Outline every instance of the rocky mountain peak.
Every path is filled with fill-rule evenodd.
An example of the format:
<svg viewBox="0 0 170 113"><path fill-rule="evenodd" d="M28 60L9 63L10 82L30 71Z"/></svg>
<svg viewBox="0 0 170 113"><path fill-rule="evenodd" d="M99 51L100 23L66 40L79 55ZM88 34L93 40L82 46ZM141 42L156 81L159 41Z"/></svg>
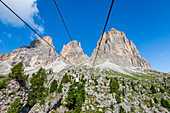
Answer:
<svg viewBox="0 0 170 113"><path fill-rule="evenodd" d="M89 59L89 57L88 56L84 54L82 47L81 49L81 44L79 41L79 46L77 41L72 41L70 42L66 45L64 45L62 50L60 54L61 55L65 57L66 57L67 60L69 60L69 62L76 63L80 63L85 60Z"/></svg>
<svg viewBox="0 0 170 113"><path fill-rule="evenodd" d="M140 54L135 45L132 41L127 39L124 33L117 30L113 28L108 33L104 33L103 37L99 50L95 65L96 64L97 65L105 62L108 61L121 66L125 66L129 67L130 66L135 67L139 67L151 69L151 67L149 63L143 58L140 55ZM99 43L101 39L102 38L100 38L97 44L97 46L93 53L91 58L90 62L92 65L96 54L97 48L99 47Z"/></svg>
<svg viewBox="0 0 170 113"><path fill-rule="evenodd" d="M34 48L34 47L48 46L48 44L44 40L46 40L48 43L53 46L52 38L48 36L43 37L43 39L39 38L34 39L30 44L30 46L28 46ZM45 39L43 40L43 39Z"/></svg>
<svg viewBox="0 0 170 113"><path fill-rule="evenodd" d="M54 49L50 46L43 40L40 38L36 38L35 40L31 42L29 46L23 46L19 48L12 51L12 53L0 54L0 70L5 68L9 68L14 65L20 62L23 62L24 66L27 67L40 67L51 63L55 61L56 60L58 55ZM47 42L53 46L52 39L51 37L47 36L46 36L42 38L47 41Z"/></svg>
<svg viewBox="0 0 170 113"><path fill-rule="evenodd" d="M145 59L140 56L140 54L135 45L132 41L127 39L125 34L124 33L113 28L108 33L104 32L103 39L101 43L95 65L101 64L105 62L110 62L120 66L127 67L140 67L144 68L151 69L150 65ZM58 55L55 50L44 41L45 40L51 45L54 47L53 45L52 38L48 36L46 36L42 38L44 39L38 38L37 38L31 42L29 46L23 46L19 48L12 51L12 53L0 54L0 69L3 70L7 68L9 68L17 63L22 62L23 62L24 66L27 67L40 67L51 63L57 60L58 56ZM90 61L90 64L93 64L96 53L96 51L99 46L99 42L101 39L101 37L99 41L98 41L96 49L95 48L90 58L84 54L83 50L81 47L81 43L76 41L77 40L69 42L67 45L64 45L62 50L60 54L60 58L61 58L65 57L64 61L68 64L68 61L72 63L83 63L86 61Z"/></svg>

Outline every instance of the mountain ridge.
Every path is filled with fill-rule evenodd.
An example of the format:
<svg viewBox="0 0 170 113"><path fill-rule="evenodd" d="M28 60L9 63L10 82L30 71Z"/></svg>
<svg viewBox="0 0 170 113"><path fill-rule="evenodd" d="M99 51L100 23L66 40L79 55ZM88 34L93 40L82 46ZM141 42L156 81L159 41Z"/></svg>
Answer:
<svg viewBox="0 0 170 113"><path fill-rule="evenodd" d="M79 45L76 40L72 41L65 45L63 45L62 52L61 50L60 55L57 54L53 47L52 37L46 36L42 37L51 45L49 45L44 41L40 38L37 38L32 41L29 46L22 46L19 48L14 50L10 53L0 54L0 66L1 70L8 69L9 71L11 67L17 63L22 62L23 62L24 66L27 67L35 67L35 68L44 66L54 62L58 60L62 60L66 63L79 64L86 61L87 63L88 61L90 65L92 65L94 61L94 57L96 54L96 49L98 48L100 39L97 43L97 47L93 50L93 52L89 58L86 54L84 54L82 47L81 49L81 44L79 41ZM124 33L112 28L110 32L109 30L107 34L106 31L103 36L103 39L101 43L100 50L98 53L95 65L103 64L105 62L110 62L120 66L127 67L137 67L141 68L152 69L150 65L144 58L140 56L140 54L135 45L132 41L127 39ZM63 60L63 56L65 57Z"/></svg>
<svg viewBox="0 0 170 113"><path fill-rule="evenodd" d="M101 64L107 61L111 62L118 65L128 67L128 66L141 67L148 69L151 69L151 67L149 63L142 57L141 58L140 54L135 45L132 41L127 39L125 33L115 30L117 29L112 28L108 33L105 32L103 36L96 60L96 65L99 64ZM99 41L100 43L101 38L100 38L97 44L97 46L94 50L91 57L90 62L90 64L93 64L96 53L99 46Z"/></svg>

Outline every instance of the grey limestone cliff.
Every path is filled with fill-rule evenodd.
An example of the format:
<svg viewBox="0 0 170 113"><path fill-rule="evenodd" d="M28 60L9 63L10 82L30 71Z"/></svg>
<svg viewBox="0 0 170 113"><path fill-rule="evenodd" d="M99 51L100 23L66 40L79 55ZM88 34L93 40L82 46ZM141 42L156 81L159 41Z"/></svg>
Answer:
<svg viewBox="0 0 170 113"><path fill-rule="evenodd" d="M124 33L112 28L108 33L104 33L103 38L101 42L101 46L100 46L96 60L95 65L101 64L107 61L121 66L130 67L140 67L148 69L151 69L151 67L149 63L143 58L140 55L140 54L135 45L132 41L127 39ZM98 41L96 49L94 49L94 51L92 54L90 61L91 64L93 64L95 57L97 51L96 51L99 46L99 42L101 39L101 37L99 41Z"/></svg>
<svg viewBox="0 0 170 113"><path fill-rule="evenodd" d="M47 44L44 40L46 40L49 44L53 46L52 39L51 37L47 36L45 36L43 41L41 38L37 38L33 41L31 43L29 46L23 46L19 48L12 51L12 53L0 54L0 67L2 71L4 67L5 68L6 68L14 65L20 62L23 62L24 66L27 67L40 67L51 63L55 61L56 60L58 55L54 49Z"/></svg>

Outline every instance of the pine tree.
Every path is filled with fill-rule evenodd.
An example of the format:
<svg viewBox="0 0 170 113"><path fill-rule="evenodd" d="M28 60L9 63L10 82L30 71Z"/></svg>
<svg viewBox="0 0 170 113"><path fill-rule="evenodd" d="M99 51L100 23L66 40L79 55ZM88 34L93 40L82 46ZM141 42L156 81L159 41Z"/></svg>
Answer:
<svg viewBox="0 0 170 113"><path fill-rule="evenodd" d="M52 92L56 91L58 85L57 80L53 80L53 82L51 84L50 89L50 93L54 93Z"/></svg>
<svg viewBox="0 0 170 113"><path fill-rule="evenodd" d="M77 95L76 99L75 112L76 113L80 113L82 109L82 103L83 103L82 99L81 94L77 94L76 97Z"/></svg>
<svg viewBox="0 0 170 113"><path fill-rule="evenodd" d="M162 93L166 92L165 91L161 86L160 91Z"/></svg>
<svg viewBox="0 0 170 113"><path fill-rule="evenodd" d="M115 78L116 79L111 78L110 81L109 88L110 86L110 91L111 93L115 92L119 89L119 85L117 79Z"/></svg>
<svg viewBox="0 0 170 113"><path fill-rule="evenodd" d="M151 85L150 91L151 89L152 94L156 94L156 90L154 86L155 85Z"/></svg>
<svg viewBox="0 0 170 113"><path fill-rule="evenodd" d="M62 93L62 89L63 87L61 82L57 91L58 93Z"/></svg>
<svg viewBox="0 0 170 113"><path fill-rule="evenodd" d="M122 95L125 96L125 88L123 88Z"/></svg>
<svg viewBox="0 0 170 113"><path fill-rule="evenodd" d="M6 86L6 80L2 80L1 82L0 80L0 89L6 88L7 84Z"/></svg>
<svg viewBox="0 0 170 113"><path fill-rule="evenodd" d="M110 107L113 111L114 109L114 105L112 101Z"/></svg>
<svg viewBox="0 0 170 113"><path fill-rule="evenodd" d="M85 100L85 94L84 83L80 84L78 86L78 91L76 93L76 100L75 111L76 113L80 113L80 112L82 109L82 105Z"/></svg>
<svg viewBox="0 0 170 113"><path fill-rule="evenodd" d="M85 92L84 85L82 84L78 86L82 86L77 90L79 90L78 93L81 94L82 102L86 101L85 100Z"/></svg>
<svg viewBox="0 0 170 113"><path fill-rule="evenodd" d="M95 78L94 83L95 81L95 86L99 85L98 84L98 82Z"/></svg>
<svg viewBox="0 0 170 113"><path fill-rule="evenodd" d="M154 102L157 103L158 103L158 101L156 97L154 97Z"/></svg>
<svg viewBox="0 0 170 113"><path fill-rule="evenodd" d="M119 113L126 113L126 112L122 106L120 106L120 108Z"/></svg>
<svg viewBox="0 0 170 113"><path fill-rule="evenodd" d="M15 100L10 106L7 111L7 113L17 113L21 110L20 99L19 98L15 99Z"/></svg>
<svg viewBox="0 0 170 113"><path fill-rule="evenodd" d="M106 82L104 82L104 86L106 86Z"/></svg>
<svg viewBox="0 0 170 113"><path fill-rule="evenodd" d="M125 85L125 81L123 79L122 84L124 87Z"/></svg>
<svg viewBox="0 0 170 113"><path fill-rule="evenodd" d="M13 73L9 73L8 76L11 78L16 79L16 81L21 82L25 81L28 77L28 75L24 75L24 70L23 63L21 62L13 66L13 68L11 68L11 72Z"/></svg>
<svg viewBox="0 0 170 113"><path fill-rule="evenodd" d="M116 94L115 98L116 98L117 103L121 103L121 99L119 95Z"/></svg>
<svg viewBox="0 0 170 113"><path fill-rule="evenodd" d="M66 105L70 110L74 108L76 100L76 93L74 85L71 84L69 88L68 95L66 99L67 104Z"/></svg>
<svg viewBox="0 0 170 113"><path fill-rule="evenodd" d="M163 97L161 100L161 105L166 108L169 108L170 110L170 105L166 99L165 101Z"/></svg>
<svg viewBox="0 0 170 113"><path fill-rule="evenodd" d="M46 82L47 78L47 73L45 69L41 68L37 71L36 75L35 73L33 74L31 79L30 80L30 84L31 82L32 86L29 93L28 94L28 105L32 107L34 105L39 101L41 100L41 103L44 103L45 100L41 99L44 98L48 95L48 89L44 87L44 83Z"/></svg>
<svg viewBox="0 0 170 113"><path fill-rule="evenodd" d="M151 109L153 106L153 104L151 99L150 98L150 103Z"/></svg>
<svg viewBox="0 0 170 113"><path fill-rule="evenodd" d="M133 91L138 91L135 89L135 85L133 81L131 81L131 84Z"/></svg>
<svg viewBox="0 0 170 113"><path fill-rule="evenodd" d="M68 83L70 80L69 76L68 76L66 72L65 75L63 77L61 82L64 83Z"/></svg>
<svg viewBox="0 0 170 113"><path fill-rule="evenodd" d="M131 113L135 113L135 111L133 107L131 107Z"/></svg>

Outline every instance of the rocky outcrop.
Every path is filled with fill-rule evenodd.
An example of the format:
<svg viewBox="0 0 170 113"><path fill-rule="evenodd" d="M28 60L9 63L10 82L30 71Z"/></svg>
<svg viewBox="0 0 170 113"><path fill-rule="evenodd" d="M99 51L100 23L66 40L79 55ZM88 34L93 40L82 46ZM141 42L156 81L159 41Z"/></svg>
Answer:
<svg viewBox="0 0 170 113"><path fill-rule="evenodd" d="M90 58L86 55L85 55L81 47L81 45L80 41L78 46L77 41L72 41L66 45L64 45L62 50L60 54L61 58L63 56L67 59L63 60L66 62L70 61L68 62L75 63L81 63L86 60L87 60Z"/></svg>
<svg viewBox="0 0 170 113"><path fill-rule="evenodd" d="M3 66L7 66L7 63L5 62L8 62L8 67L12 66L20 62L23 62L24 66L27 67L38 67L46 65L51 63L55 61L56 60L58 55L57 54L55 50L44 41L45 40L51 45L54 47L52 42L52 38L48 36L43 37L44 40L40 39L42 38L37 38L28 46L23 46L19 48L12 51L12 53L2 54L0 54L0 68L3 68Z"/></svg>
<svg viewBox="0 0 170 113"><path fill-rule="evenodd" d="M44 105L41 105L38 103L33 106L28 113L49 113L52 109L56 109L60 107L58 106L60 106L63 95L59 94L54 94L55 96L55 98L51 99L52 98L48 97L47 98Z"/></svg>
<svg viewBox="0 0 170 113"><path fill-rule="evenodd" d="M170 77L170 73L169 71L167 75L169 75Z"/></svg>
<svg viewBox="0 0 170 113"><path fill-rule="evenodd" d="M6 78L2 80L6 81L7 86L5 87L7 88L0 89L0 113L6 113L11 104L16 100L14 99L18 99L16 98L20 99L20 104L22 109L24 108L27 103L27 98L28 100L27 94L23 88L21 88L21 87L17 81L13 80L9 80L9 78Z"/></svg>
<svg viewBox="0 0 170 113"><path fill-rule="evenodd" d="M101 45L99 49L97 57L95 63L95 65L101 64L107 61L121 66L130 67L140 67L148 69L151 69L151 67L149 63L143 58L141 57L139 52L136 47L132 41L127 39L124 33L112 28L110 32L106 33L104 33L103 38L101 42ZM93 51L90 61L90 64L93 64L96 54L98 46L99 48L99 43L101 39L101 37L99 41L98 41L96 49L94 49L94 53Z"/></svg>
<svg viewBox="0 0 170 113"><path fill-rule="evenodd" d="M115 29L111 29L111 31L107 33L104 34L103 39L101 43L95 64L96 65L101 64L105 62L110 62L120 66L129 67L140 67L148 69L152 69L150 65L145 59L141 57L139 52L136 48L136 47L132 41L127 39L124 33L116 30ZM24 66L27 67L39 67L47 65L57 60L58 56L57 52L51 47L54 47L52 42L52 38L48 36L43 37L43 41L41 38L37 38L32 42L31 42L29 46L23 46L19 48L12 51L12 53L0 54L0 70L2 70L0 74L7 73L8 73L11 67L16 64L20 62L23 62ZM97 48L99 47L99 43L100 39L97 44L96 48L92 54L91 58L84 54L80 42L78 45L77 41L72 41L66 45L64 45L59 58L64 58L64 62L69 63L75 64L84 63L90 60L90 64L93 64L95 57ZM45 40L52 46L50 46L44 41Z"/></svg>

